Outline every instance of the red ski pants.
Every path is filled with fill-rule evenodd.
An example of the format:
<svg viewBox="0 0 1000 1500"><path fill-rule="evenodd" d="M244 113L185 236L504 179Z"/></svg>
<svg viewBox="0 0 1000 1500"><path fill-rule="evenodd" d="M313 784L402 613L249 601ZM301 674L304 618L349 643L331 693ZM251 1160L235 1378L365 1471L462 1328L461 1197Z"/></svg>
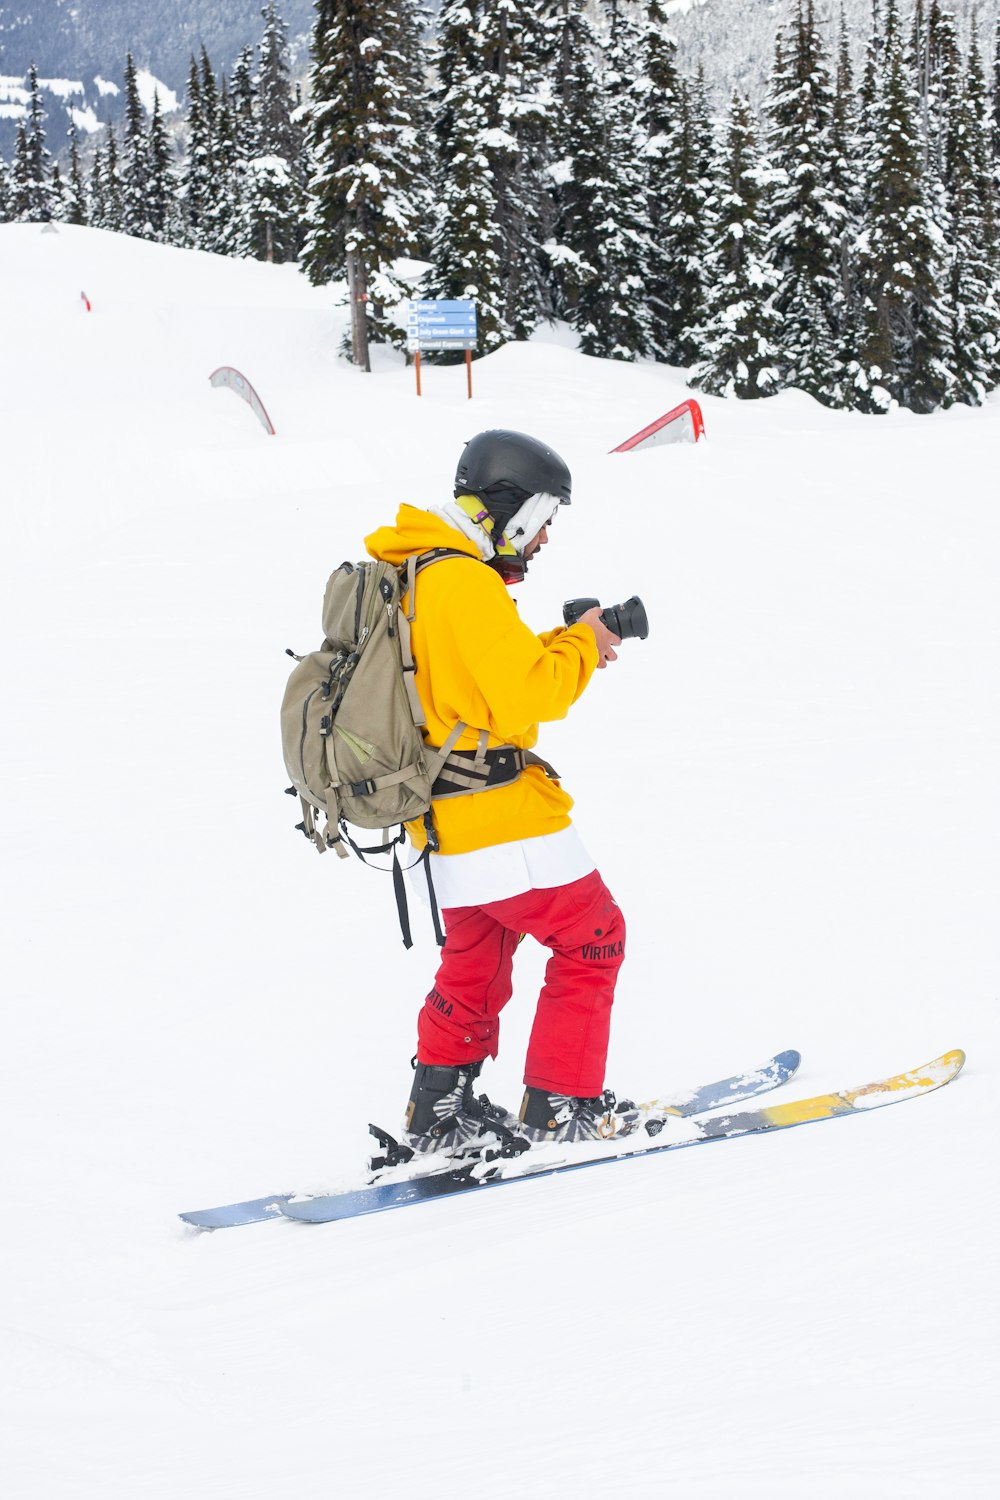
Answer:
<svg viewBox="0 0 1000 1500"><path fill-rule="evenodd" d="M442 909L446 940L435 982L418 1017L418 1061L451 1067L498 1055L499 1014L512 995L512 963L519 935L526 932L551 951L530 1037L524 1075L524 1084L571 1096L596 1097L604 1087L611 1012L617 975L624 956L625 926L623 915L597 872L557 888L538 889L485 905Z"/></svg>

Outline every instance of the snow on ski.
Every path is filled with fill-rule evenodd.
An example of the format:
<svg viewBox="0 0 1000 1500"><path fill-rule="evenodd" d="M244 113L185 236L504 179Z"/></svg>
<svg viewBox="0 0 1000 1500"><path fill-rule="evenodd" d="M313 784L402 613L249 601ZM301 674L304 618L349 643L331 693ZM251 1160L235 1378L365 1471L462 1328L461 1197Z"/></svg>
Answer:
<svg viewBox="0 0 1000 1500"><path fill-rule="evenodd" d="M675 1130L669 1123L665 1130L672 1138L633 1148L608 1146L595 1151L591 1146L535 1147L514 1162L501 1166L479 1162L456 1170L309 1199L280 1202L279 1213L288 1218L311 1223L348 1219L469 1191L503 1185L616 1161L756 1133L761 1133L853 1114L908 1100L940 1088L956 1077L965 1062L965 1053L955 1049L917 1069L857 1088L698 1121L689 1120Z"/></svg>
<svg viewBox="0 0 1000 1500"><path fill-rule="evenodd" d="M793 1049L777 1054L757 1069L672 1095L664 1100L655 1100L642 1105L645 1111L685 1118L729 1106L781 1086L793 1076L801 1062L801 1055ZM180 1217L189 1224L202 1229L233 1227L282 1217L283 1209L296 1195L283 1193L207 1209L182 1213Z"/></svg>

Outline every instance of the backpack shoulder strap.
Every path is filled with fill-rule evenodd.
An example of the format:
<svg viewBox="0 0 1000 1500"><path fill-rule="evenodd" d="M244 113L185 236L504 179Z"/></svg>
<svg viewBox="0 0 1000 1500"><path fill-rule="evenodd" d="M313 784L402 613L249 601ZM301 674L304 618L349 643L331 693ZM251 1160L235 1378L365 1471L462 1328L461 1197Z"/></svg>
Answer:
<svg viewBox="0 0 1000 1500"><path fill-rule="evenodd" d="M405 616L407 624L412 624L415 614L415 579L417 574L427 567L447 558L463 558L474 562L482 560L468 553L447 547L441 547L419 554L414 554L409 557L405 565L405 573L404 588L409 600Z"/></svg>
<svg viewBox="0 0 1000 1500"><path fill-rule="evenodd" d="M442 547L420 554L411 554L405 565L405 579L403 585L407 598L407 607L398 611L398 621L403 679L414 723L417 728L426 728L426 717L415 686L415 667L411 646L411 626L415 617L415 583L417 574L426 567L447 558L466 558L470 561L480 561L469 554L452 548ZM458 735L466 728L460 723L458 727Z"/></svg>

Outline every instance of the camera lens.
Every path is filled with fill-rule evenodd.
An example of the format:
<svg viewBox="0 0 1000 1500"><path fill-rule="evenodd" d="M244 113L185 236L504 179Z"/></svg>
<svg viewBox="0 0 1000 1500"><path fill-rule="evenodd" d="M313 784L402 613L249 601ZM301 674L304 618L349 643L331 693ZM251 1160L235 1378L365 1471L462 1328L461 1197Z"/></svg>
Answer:
<svg viewBox="0 0 1000 1500"><path fill-rule="evenodd" d="M607 607L602 613L601 618L606 627L623 640L631 638L646 639L649 633L647 615L641 599L637 596L633 596L623 603Z"/></svg>

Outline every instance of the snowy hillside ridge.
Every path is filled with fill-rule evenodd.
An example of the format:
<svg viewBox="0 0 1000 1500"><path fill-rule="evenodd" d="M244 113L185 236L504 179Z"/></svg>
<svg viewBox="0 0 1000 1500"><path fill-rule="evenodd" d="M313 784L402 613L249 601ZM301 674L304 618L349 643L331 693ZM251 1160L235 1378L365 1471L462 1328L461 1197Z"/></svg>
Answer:
<svg viewBox="0 0 1000 1500"><path fill-rule="evenodd" d="M440 1500L444 1453L466 1500L543 1500L573 1494L734 1500L992 1499L996 1491L997 1301L991 1247L1000 1233L995 1150L1000 832L996 461L1000 402L871 420L784 390L765 403L702 396L707 440L628 455L607 450L690 394L678 369L586 357L549 326L476 362L471 402L461 367L426 369L421 399L400 353L378 346L367 377L338 356L347 312L295 270L66 225L0 224L0 244L4 526L0 562L5 1031L0 1067L4 1202L0 1470L14 1500L274 1500L274 1495ZM540 435L570 463L574 498L517 596L521 617L538 632L558 625L566 598L645 599L652 633L629 643L538 743L575 799L573 819L628 921L606 1082L622 1096L661 1097L795 1046L804 1062L775 1104L880 1079L960 1044L969 1054L963 1076L931 1097L855 1119L647 1159L341 1226L267 1224L200 1239L177 1223L183 1208L354 1182L371 1147L366 1122L398 1123L410 1086L416 1015L438 962L429 924L415 918L412 952L399 943L390 878L310 852L284 788L278 713L293 650L318 646L325 579L405 502L431 506L447 495L464 441L495 425ZM525 940L486 1092L515 1109L545 951ZM222 363L237 366L260 391L278 435L208 376Z"/></svg>

